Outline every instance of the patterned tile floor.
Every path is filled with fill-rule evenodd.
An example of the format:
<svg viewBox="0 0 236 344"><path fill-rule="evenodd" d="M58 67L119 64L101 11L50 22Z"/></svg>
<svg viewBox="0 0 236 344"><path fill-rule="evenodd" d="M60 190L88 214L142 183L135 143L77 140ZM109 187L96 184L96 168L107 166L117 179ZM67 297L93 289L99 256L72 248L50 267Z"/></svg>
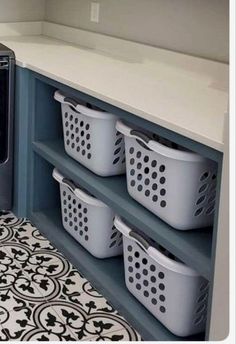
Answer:
<svg viewBox="0 0 236 344"><path fill-rule="evenodd" d="M18 219L10 213L0 212L0 341L124 341L141 341L140 336L127 322L91 285L39 232L27 219Z"/></svg>

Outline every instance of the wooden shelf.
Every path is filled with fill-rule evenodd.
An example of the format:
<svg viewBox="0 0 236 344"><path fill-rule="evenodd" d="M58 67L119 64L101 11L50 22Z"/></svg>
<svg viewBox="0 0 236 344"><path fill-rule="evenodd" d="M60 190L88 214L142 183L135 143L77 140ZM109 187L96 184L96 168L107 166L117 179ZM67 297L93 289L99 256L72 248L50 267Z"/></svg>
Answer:
<svg viewBox="0 0 236 344"><path fill-rule="evenodd" d="M181 338L176 336L171 333L140 304L129 292L125 285L124 274L123 261L122 257L113 258L100 260L93 257L68 234L64 229L61 222L61 216L60 209L48 209L37 212L33 212L30 216L32 221L60 252L64 254L67 259L90 281L92 285L100 291L113 305L138 331L144 340L151 341L167 341L204 340L204 334L185 338Z"/></svg>
<svg viewBox="0 0 236 344"><path fill-rule="evenodd" d="M153 239L166 248L174 254L185 263L194 268L203 276L210 280L211 274L211 259L212 229L202 229L187 231L179 231L174 229L154 215L130 197L127 191L125 176L117 176L104 178L96 175L78 163L67 155L64 150L63 141L59 140L57 141L51 141L37 142L33 143L33 150L38 154L57 168L68 177L72 179L77 183L84 187L90 192L113 208L116 213L123 217L132 224L143 231Z"/></svg>

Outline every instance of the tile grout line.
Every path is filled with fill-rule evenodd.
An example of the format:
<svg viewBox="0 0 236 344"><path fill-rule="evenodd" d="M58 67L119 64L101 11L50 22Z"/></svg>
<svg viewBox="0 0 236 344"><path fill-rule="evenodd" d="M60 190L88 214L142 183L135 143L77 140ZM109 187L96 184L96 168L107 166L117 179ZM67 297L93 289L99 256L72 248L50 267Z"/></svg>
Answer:
<svg viewBox="0 0 236 344"><path fill-rule="evenodd" d="M32 282L33 284L41 296L44 300L42 303L45 303L50 305L50 306L56 313L57 314L64 325L67 326L67 325L65 322L58 313L52 305L51 307L50 302L55 301L61 302L59 301L67 302L66 300L54 299L49 300L42 294L38 288L37 283L36 284L33 280ZM19 262L16 260L11 256L11 257L16 264L17 264L19 268L22 272L25 277L25 278L29 280L29 278L24 272L23 268L21 268ZM115 312L117 312L118 314L114 314L118 317L126 321L122 316L121 316L115 308L111 305ZM115 330L111 332L115 332L126 328L122 327ZM73 332L69 330L71 329L68 327L68 329L73 337L76 339L78 338L74 337ZM83 291L82 291L80 295L81 296L87 292ZM84 276L85 282L86 282L90 283ZM102 298L107 301L105 297L101 295L101 299ZM63 260L67 260L66 258L62 256ZM15 310L12 310L8 312L12 312ZM72 302L68 302L69 305ZM72 265L73 269L77 270L73 267ZM92 285L91 286L96 290ZM69 262L68 260L69 264L72 264ZM50 262L53 263L53 262L54 261ZM106 332L107 334L109 333L107 332ZM8 253L10 254L9 251ZM80 273L78 270L77 271ZM47 251L46 249L45 251ZM93 335L92 337L94 337Z"/></svg>
<svg viewBox="0 0 236 344"><path fill-rule="evenodd" d="M33 280L32 282L37 290L44 300L44 301L41 302L44 303L49 304L50 306L53 310L58 316L64 325L66 326L73 337L73 338L77 339L74 335L73 333L66 323L58 313L55 308L51 305L50 304L50 302L56 301L61 302L59 301L66 302L68 301L66 300L55 299L47 300L47 299L39 290L36 283ZM118 311L111 305L115 312L117 312L118 314L115 313L114 315L118 317L127 322L127 323L138 335L138 332L130 325L129 324L123 316L118 313ZM113 332L117 332L121 330L125 330L125 327L123 326L119 327L121 328L117 328L117 330L106 332L106 334L109 334ZM80 295L81 296L87 292L83 291L82 291ZM92 336L87 338L88 339L96 337L95 338L98 336ZM101 295L102 298L107 301L105 297ZM84 278L86 281L90 283L87 279ZM23 269L20 270L22 271L24 275L24 273ZM71 301L67 303L70 304L71 302ZM28 278L26 275L25 277L28 279ZM79 307L81 307L80 305ZM106 314L105 312L104 314Z"/></svg>
<svg viewBox="0 0 236 344"><path fill-rule="evenodd" d="M56 309L49 302L57 301L68 302L68 304L73 304L73 301L68 300L54 299L48 300L46 296L42 292L38 287L37 283L31 279L25 272L20 263L17 259L15 259L11 251L7 249L7 245L21 244L23 250L24 246L32 252L32 254L37 254L37 251L39 254L46 253L57 253L63 263L65 260L70 266L69 272L71 268L72 269L78 272L82 276L80 280L84 279L84 283L89 283L93 289L97 291L97 289L91 285L91 284L80 272L80 271L73 266L66 257L59 252L58 249L53 246L48 239L43 236L40 232L29 220L24 218L16 220L16 225L8 225L0 224L0 228L2 226L5 228L13 231L13 238L17 241L7 241L0 244L0 248L5 248L5 251L10 257L17 266L22 273L25 278L31 282L43 300L37 304L48 304L50 308L54 311L62 322L66 327L70 333L73 338L77 340L77 339L73 332L63 319ZM28 233L25 234L29 239L30 242L30 237L35 230L37 230L42 237L54 250L50 250L42 247L41 249L33 251L31 246L26 244L19 242L14 236L14 232L23 225L30 225L29 232L32 230L32 233ZM139 333L135 330L119 312L109 302L104 296L99 293L102 299L109 303L114 310L114 315L119 318L126 322L129 327L140 337ZM113 333L118 333L123 330L126 330L126 327L121 325L115 330L109 331L104 334L104 336ZM86 338L86 340L97 338L99 334L97 335L92 335ZM80 296L88 295L83 289L80 293ZM57 261L56 258L49 262L52 264ZM28 222L20 225L20 221ZM14 312L13 308L9 313ZM104 317L105 319L106 312L104 312ZM2 325L0 323L0 327L3 329ZM37 237L33 238L37 241ZM83 309L83 306L78 306Z"/></svg>
<svg viewBox="0 0 236 344"><path fill-rule="evenodd" d="M105 335L109 335L113 333L117 333L121 331L121 330L125 330L125 328L124 327L120 327L122 328L118 328L117 330L110 331L105 333ZM88 337L87 336L86 341L94 338L94 339L98 337L99 333L96 337L96 335L94 336ZM136 332L135 329L134 331Z"/></svg>
<svg viewBox="0 0 236 344"><path fill-rule="evenodd" d="M61 302L59 301L67 302L66 300L54 299L52 299L48 300L42 293L38 288L37 283L36 284L33 280L32 282L33 284L41 296L41 297L45 300L41 302L44 303L44 302L48 304L53 301L56 301ZM115 315L120 318L126 321L127 322L125 318L120 314L119 313L113 306L104 296L100 294L102 298L108 302L114 310L116 312L118 312ZM22 272L24 276L27 280L30 280L28 276L25 273L23 269L18 265L20 265L11 255L11 257L16 264L17 264L19 268ZM53 306L50 307L56 312L63 323L65 326L66 324L64 321L56 311ZM86 291L82 291L80 295L81 296L84 294L86 294ZM85 284L86 282L91 283L84 277L81 278L85 279ZM72 266L74 270L75 269L76 270L77 269ZM64 257L62 257L62 258L68 260ZM95 288L91 285L95 290L97 289ZM71 302L72 301L68 302L70 304ZM9 311L12 312L13 310ZM53 263L53 262L54 261L50 262ZM70 261L69 264L71 264ZM9 251L8 253L10 254ZM77 271L80 273L78 270ZM130 326L132 327L131 324ZM124 328L123 326L122 328Z"/></svg>

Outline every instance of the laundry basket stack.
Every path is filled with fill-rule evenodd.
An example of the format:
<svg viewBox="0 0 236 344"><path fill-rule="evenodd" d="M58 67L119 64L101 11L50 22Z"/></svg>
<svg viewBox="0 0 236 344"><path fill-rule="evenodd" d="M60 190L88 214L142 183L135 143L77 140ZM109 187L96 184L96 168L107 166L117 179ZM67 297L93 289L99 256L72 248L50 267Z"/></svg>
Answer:
<svg viewBox="0 0 236 344"><path fill-rule="evenodd" d="M61 104L65 151L72 158L99 176L106 177L125 173L125 155L124 138L122 134L116 130L117 117L98 108L57 91L54 95L55 100ZM114 220L115 214L113 210L97 198L55 169L52 176L59 182L61 199L62 220L64 228L89 252L97 258L106 258L122 254L122 235L114 226Z"/></svg>
<svg viewBox="0 0 236 344"><path fill-rule="evenodd" d="M170 225L170 229L185 231L212 226L215 208L217 169L217 164L151 132L123 122L116 116L91 105L80 101L57 91L54 98L61 103L65 150L68 155L94 173L104 178L126 173L127 189L130 196L158 217ZM93 195L60 172L54 168L53 176L60 184L62 219L65 230L71 235L89 252L97 258L103 259L122 254L124 255L125 278L127 288L150 312L172 332L179 336L187 336L204 331L206 320L209 282L193 269L185 264L148 236L143 228L137 228L116 214L114 210Z"/></svg>
<svg viewBox="0 0 236 344"><path fill-rule="evenodd" d="M130 196L168 224L175 230L182 230L186 231L211 226L213 222L216 194L217 164L170 141L141 128L133 127L119 120L115 128L125 136L126 170L127 188ZM124 264L126 285L129 290L149 311L173 333L179 336L188 336L204 331L206 324L209 282L196 271L183 263L171 253L147 236L142 228L136 228L117 216L115 222L116 227L123 235Z"/></svg>

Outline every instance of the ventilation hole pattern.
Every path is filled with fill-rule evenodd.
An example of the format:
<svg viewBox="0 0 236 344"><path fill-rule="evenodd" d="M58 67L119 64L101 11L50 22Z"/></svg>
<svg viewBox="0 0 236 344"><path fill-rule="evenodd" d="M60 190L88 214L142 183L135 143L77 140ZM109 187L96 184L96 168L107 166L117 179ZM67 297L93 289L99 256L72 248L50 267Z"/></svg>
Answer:
<svg viewBox="0 0 236 344"><path fill-rule="evenodd" d="M157 161L154 154L151 150L150 152L139 146L131 146L128 150L127 154L129 169L126 173L129 173L129 186L139 193L143 195L144 198L153 203L158 207L162 209L166 208L168 206L166 197L167 195L166 183L167 185L166 174L166 165Z"/></svg>
<svg viewBox="0 0 236 344"><path fill-rule="evenodd" d="M208 293L206 292L201 295L199 297L197 301L198 305L199 304L206 301L207 297L208 297Z"/></svg>
<svg viewBox="0 0 236 344"><path fill-rule="evenodd" d="M116 164L120 163L123 165L124 165L126 161L125 156L124 140L124 136L119 132L117 130L116 135L116 136L114 148L114 156L113 165L118 165Z"/></svg>
<svg viewBox="0 0 236 344"><path fill-rule="evenodd" d="M208 290L209 286L209 282L207 281L206 281L202 283L199 290L201 291L199 292L203 292L207 290Z"/></svg>
<svg viewBox="0 0 236 344"><path fill-rule="evenodd" d="M200 176L199 181L199 185L196 202L194 215L195 217L204 216L208 216L213 215L215 210L216 188L216 172L208 171L206 171Z"/></svg>
<svg viewBox="0 0 236 344"><path fill-rule="evenodd" d="M113 248L122 246L123 242L123 238L122 233L121 233L117 230L115 226L113 226L112 229L112 233L110 237L110 239L109 248Z"/></svg>
<svg viewBox="0 0 236 344"><path fill-rule="evenodd" d="M137 243L126 238L124 240L125 268L126 282L130 290L139 301L161 321L165 321L165 325L173 315L170 311L168 301L170 303L169 292L172 300L173 296L173 287L175 290L175 286L171 277L171 271L168 271L152 259ZM208 291L209 283L205 280L203 278L198 290L194 290L192 302L188 303L185 299L181 300L184 308L189 309L188 315L192 324L188 325L197 330L204 328L207 314ZM170 253L170 252L158 244L158 250L166 256L177 261L179 260ZM176 285L177 289L182 287L178 283L178 278ZM176 322L180 321L181 324L182 319L176 319ZM184 278L183 283L189 283ZM173 285L169 285L171 281ZM177 304L179 306L178 301Z"/></svg>
<svg viewBox="0 0 236 344"><path fill-rule="evenodd" d="M194 324L197 326L199 326L202 322L206 320L206 316L207 315L203 314L199 316L194 320Z"/></svg>
<svg viewBox="0 0 236 344"><path fill-rule="evenodd" d="M128 264L126 274L127 272L127 280L130 285L135 289L137 294L148 303L152 307L158 310L160 314L165 314L167 310L165 300L166 302L166 295L165 274L141 248L136 244L131 242L126 246L127 256L127 260Z"/></svg>
<svg viewBox="0 0 236 344"><path fill-rule="evenodd" d="M67 188L61 185L62 189L62 210L63 222L65 223L65 227L73 234L80 237L80 239L87 243L89 240L89 222L88 211L87 207L83 206L72 192Z"/></svg>
<svg viewBox="0 0 236 344"><path fill-rule="evenodd" d="M204 281L200 286L199 289L199 293L196 302L195 316L193 320L194 325L197 326L201 325L202 323L206 321L207 313L208 292L209 287L209 283L208 281Z"/></svg>
<svg viewBox="0 0 236 344"><path fill-rule="evenodd" d="M83 118L85 117L73 111L69 112L65 112L64 117L64 126L65 142L66 146L84 159L90 160L92 157L91 149L92 151L91 142L91 134L90 123Z"/></svg>

